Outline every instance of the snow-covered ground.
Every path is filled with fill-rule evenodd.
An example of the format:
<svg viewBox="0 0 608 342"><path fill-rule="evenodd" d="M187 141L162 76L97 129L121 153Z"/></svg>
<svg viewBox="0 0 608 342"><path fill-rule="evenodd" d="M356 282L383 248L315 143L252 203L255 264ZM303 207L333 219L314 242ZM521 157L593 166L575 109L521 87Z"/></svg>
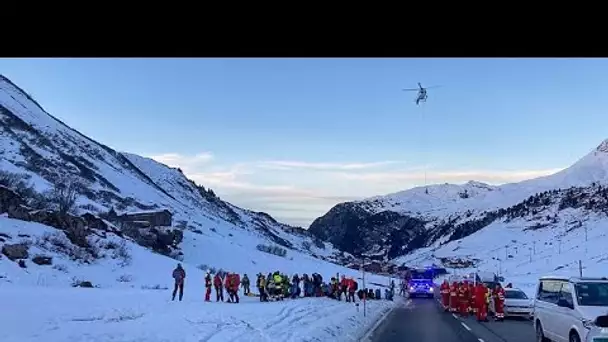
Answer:
<svg viewBox="0 0 608 342"><path fill-rule="evenodd" d="M5 309L0 311L0 340L4 342L103 342L116 341L125 342L240 341L337 341L357 341L369 329L382 313L391 308L397 302L381 301L368 301L366 318L362 312L362 306L357 307L353 304L324 298L303 298L281 302L261 303L255 297L246 297L238 304L202 302L202 291L191 284L186 288L184 301L170 302L168 291L97 289L55 289L3 288L0 292L0 301Z"/></svg>
<svg viewBox="0 0 608 342"><path fill-rule="evenodd" d="M581 263L583 276L599 277L608 276L608 232L606 228L606 214L586 213L581 210L568 209L559 212L560 224L535 230L523 230L531 224L524 218L515 219L509 222L498 221L465 238L441 246L421 249L398 259L399 262L415 265L426 265L432 263L439 263L439 257L459 257L463 259L480 259L475 269L447 270L456 274L462 274L479 271L496 273L505 277L505 284L510 282L532 296L539 277L547 275L560 275L579 276L579 259ZM581 218L581 226L574 224ZM572 218L577 218L573 223Z"/></svg>
<svg viewBox="0 0 608 342"><path fill-rule="evenodd" d="M367 316L363 316L362 307L325 298L301 298L279 302L260 303L258 297L243 297L240 304L204 302L204 271L196 267L203 264L248 275L254 283L257 272L267 273L277 270L289 275L318 272L327 280L337 273L355 277L362 286L359 272L300 253L279 257L251 249L249 254L235 253L231 249L231 240L202 236L184 249L184 260L182 264L187 274L183 302L170 302L173 285L171 273L178 261L150 251L134 243L110 234L105 238L94 236L89 239L100 251L101 257L88 265L72 260L64 253L57 251L48 235L58 239L63 234L56 229L39 224L0 217L0 235L11 244L30 241L29 260L36 255L52 256L54 265L37 265L27 259L25 269L3 256L0 260L0 302L3 308L11 308L0 313L0 341L55 341L59 342L94 341L265 341L281 336L284 341L356 341L389 309L399 303L382 300L367 302ZM131 258L127 264L120 258L114 258L114 249L104 249L111 242L117 245L123 243ZM366 274L366 283L388 284L389 278ZM71 288L74 280L91 282L97 288Z"/></svg>

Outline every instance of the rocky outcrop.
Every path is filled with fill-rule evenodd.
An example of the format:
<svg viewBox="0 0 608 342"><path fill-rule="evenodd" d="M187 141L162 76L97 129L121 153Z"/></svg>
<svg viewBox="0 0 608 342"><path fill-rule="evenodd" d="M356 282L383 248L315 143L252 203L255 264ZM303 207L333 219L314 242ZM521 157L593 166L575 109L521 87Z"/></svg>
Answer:
<svg viewBox="0 0 608 342"><path fill-rule="evenodd" d="M24 205L25 204L21 197L14 191L4 186L0 186L0 213L9 213L10 217L10 212Z"/></svg>
<svg viewBox="0 0 608 342"><path fill-rule="evenodd" d="M67 236L72 243L80 247L90 247L87 238L91 231L87 226L86 222L83 218L67 214L63 214L53 211L45 210L41 210L30 213L32 221L36 222L59 229L65 231Z"/></svg>
<svg viewBox="0 0 608 342"><path fill-rule="evenodd" d="M32 257L32 262L38 265L52 265L52 257L38 255L33 258Z"/></svg>
<svg viewBox="0 0 608 342"><path fill-rule="evenodd" d="M27 259L29 256L28 249L28 245L24 244L4 244L2 248L2 254L6 256L12 261L18 260L21 259Z"/></svg>
<svg viewBox="0 0 608 342"><path fill-rule="evenodd" d="M357 204L349 202L340 204L331 209L327 214L317 219L310 225L309 232L321 239L327 240L343 251L359 256L366 254L378 259L390 259L404 254L423 245L426 241L424 228L425 222L419 219L389 211L385 211L375 214L366 210Z"/></svg>

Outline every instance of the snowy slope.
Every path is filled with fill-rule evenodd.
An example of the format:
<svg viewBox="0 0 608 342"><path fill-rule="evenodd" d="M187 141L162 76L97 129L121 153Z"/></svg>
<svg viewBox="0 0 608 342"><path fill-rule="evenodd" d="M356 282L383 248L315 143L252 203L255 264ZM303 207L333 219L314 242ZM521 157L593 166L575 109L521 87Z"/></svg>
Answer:
<svg viewBox="0 0 608 342"><path fill-rule="evenodd" d="M287 248L329 259L340 253L329 244L323 244L312 237L304 230L279 223L266 214L254 212L234 206L217 198L212 191L194 183L177 170L150 159L127 153L120 153L77 132L49 114L25 92L6 78L0 75L0 171L6 171L27 178L36 191L44 191L66 178L79 180L83 185L78 202L81 213L89 211L96 213L106 212L114 207L119 213L166 208L172 212L174 225L202 234L226 238L226 243L240 245L236 241L245 236L253 241L246 248L260 244L277 244ZM184 240L186 247L193 244L193 234L187 234Z"/></svg>
<svg viewBox="0 0 608 342"><path fill-rule="evenodd" d="M418 215L429 218L444 218L457 212L463 212L468 210L477 211L491 210L508 207L517 204L533 194L554 189L563 189L575 186L585 186L593 183L602 184L608 184L608 140L605 140L586 155L569 167L554 174L516 183L510 183L499 186L494 186L475 181L470 181L464 184L441 184L415 188L387 195L374 197L354 202L372 213L376 213L387 210L410 215Z"/></svg>
<svg viewBox="0 0 608 342"><path fill-rule="evenodd" d="M569 167L554 174L521 182L494 186L474 181L470 181L462 185L452 184L431 185L426 187L419 187L383 196L378 196L364 200L342 203L334 207L325 215L315 220L309 229L314 235L332 242L336 247L356 255L362 251L373 250L387 261L440 241L459 239L477 231L492 223L506 209L520 205L531 196L548 191L603 184L608 184L608 139ZM357 237L362 243L352 244L353 236Z"/></svg>
<svg viewBox="0 0 608 342"><path fill-rule="evenodd" d="M93 245L99 248L99 257L88 264L68 257L75 252L65 253L56 247L70 244L65 238L60 242L61 231L40 224L0 217L0 237L8 244L29 242L29 258L25 261L26 269L4 257L0 258L0 301L12 310L3 310L0 316L3 327L0 332L0 341L50 341L54 342L97 341L229 341L235 339L242 341L265 341L279 333L285 341L357 341L378 318L399 302L380 301L368 302L366 318L354 304L324 298L298 299L281 302L260 303L256 297L243 297L240 304L204 303L204 271L196 266L204 264L234 272L247 273L253 280L258 272L282 271L291 274L320 272L326 279L338 273L358 278L358 272L302 254L286 258L276 257L254 250L247 254L231 252L227 243L219 239L201 237L200 242L204 244L187 252L190 258L182 263L187 275L184 302L171 302L172 281L171 272L176 264L175 260L154 253L130 241L125 241L110 232L105 238L96 234L89 238ZM114 249L106 247L111 241L117 245L122 242L130 258L115 258ZM52 265L36 265L31 260L36 254L52 258ZM368 275L366 281L388 285L388 278ZM75 281L90 281L95 288L70 288ZM28 329L23 329L23 317L28 319Z"/></svg>
<svg viewBox="0 0 608 342"><path fill-rule="evenodd" d="M608 233L605 228L608 221L605 214L599 214L580 209L569 209L556 212L557 223L535 230L526 230L530 225L530 217L518 218L509 222L498 221L460 240L417 250L410 254L399 258L395 261L413 265L427 265L431 263L441 264L442 258L468 260L479 260L474 267L460 270L448 270L458 275L478 271L494 272L505 277L505 284L511 282L531 294L539 277L546 275L560 275L579 276L579 259L582 263L582 272L584 276L608 276Z"/></svg>

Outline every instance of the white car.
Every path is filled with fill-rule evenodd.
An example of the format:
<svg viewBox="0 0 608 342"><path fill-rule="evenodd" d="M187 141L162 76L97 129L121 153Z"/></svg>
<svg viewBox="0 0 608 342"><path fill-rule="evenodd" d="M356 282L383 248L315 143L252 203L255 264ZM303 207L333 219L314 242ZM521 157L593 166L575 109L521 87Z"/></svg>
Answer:
<svg viewBox="0 0 608 342"><path fill-rule="evenodd" d="M608 342L608 278L599 278L552 276L540 278L534 302L534 326L536 333L536 341L573 342Z"/></svg>
<svg viewBox="0 0 608 342"><path fill-rule="evenodd" d="M509 288L504 288L505 292L505 296L504 311L505 317L523 317L528 319L531 318L533 307L533 300L528 297L524 292L519 289Z"/></svg>

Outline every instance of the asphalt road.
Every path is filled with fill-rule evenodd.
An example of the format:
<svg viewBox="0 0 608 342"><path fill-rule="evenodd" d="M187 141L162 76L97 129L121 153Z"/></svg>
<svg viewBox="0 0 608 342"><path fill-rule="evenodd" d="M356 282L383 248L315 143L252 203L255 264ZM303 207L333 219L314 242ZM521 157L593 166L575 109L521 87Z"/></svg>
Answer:
<svg viewBox="0 0 608 342"><path fill-rule="evenodd" d="M458 318L466 325L470 328L472 333L485 342L535 342L535 337L534 328L532 322L529 320L514 318L508 318L501 322L495 322L491 317L489 322L479 322L473 317L467 318Z"/></svg>
<svg viewBox="0 0 608 342"><path fill-rule="evenodd" d="M371 341L376 342L481 342L535 342L532 323L524 320L508 319L502 322L477 322L474 317L466 318L459 317L443 311L436 300L421 298L414 298L407 305L397 308L387 316L383 323L371 334Z"/></svg>

